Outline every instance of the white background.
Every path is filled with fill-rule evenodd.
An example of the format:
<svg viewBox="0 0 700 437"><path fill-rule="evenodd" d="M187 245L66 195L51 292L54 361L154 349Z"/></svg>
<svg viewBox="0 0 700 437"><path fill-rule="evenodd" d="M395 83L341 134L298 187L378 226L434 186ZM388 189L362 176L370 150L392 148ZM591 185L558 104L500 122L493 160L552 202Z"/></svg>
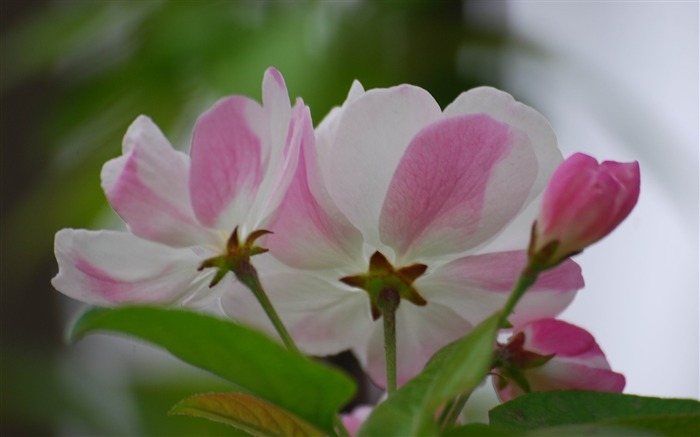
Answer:
<svg viewBox="0 0 700 437"><path fill-rule="evenodd" d="M545 114L555 128L565 157L578 150L602 160L639 161L642 174L642 188L639 203L628 219L614 233L576 258L583 268L587 286L561 318L586 328L595 335L614 369L627 376L626 393L671 397L699 397L699 350L698 167L698 2L545 2L509 1L506 9L510 30L543 51L513 51L504 64L507 88Z"/></svg>

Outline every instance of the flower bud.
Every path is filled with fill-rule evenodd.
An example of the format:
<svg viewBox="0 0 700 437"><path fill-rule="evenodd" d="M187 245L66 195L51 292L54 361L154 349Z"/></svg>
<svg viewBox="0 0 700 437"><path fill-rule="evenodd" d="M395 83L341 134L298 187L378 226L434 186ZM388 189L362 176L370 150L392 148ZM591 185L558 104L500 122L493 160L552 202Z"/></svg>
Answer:
<svg viewBox="0 0 700 437"><path fill-rule="evenodd" d="M545 191L540 214L533 228L533 235L529 250L531 259L543 267L550 267L575 254L607 235L628 215L636 203L639 195L640 185L640 175L638 162L624 163L606 161L600 164L593 158L584 154L576 153L564 161L554 173Z"/></svg>
<svg viewBox="0 0 700 437"><path fill-rule="evenodd" d="M572 389L617 392L622 392L625 384L624 376L611 370L604 354L590 333L583 329L565 322L553 319L541 319L516 328L512 336L507 344L499 344L495 353L494 372L494 384L499 398L504 402L511 400L529 391L538 391Z"/></svg>

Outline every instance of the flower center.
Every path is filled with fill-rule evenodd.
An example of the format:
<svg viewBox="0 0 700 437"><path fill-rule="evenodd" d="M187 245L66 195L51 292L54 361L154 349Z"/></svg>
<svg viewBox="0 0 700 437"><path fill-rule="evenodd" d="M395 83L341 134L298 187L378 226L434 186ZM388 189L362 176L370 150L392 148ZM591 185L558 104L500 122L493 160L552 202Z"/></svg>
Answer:
<svg viewBox="0 0 700 437"><path fill-rule="evenodd" d="M375 251L370 260L368 273L343 277L339 280L347 285L365 290L369 295L373 320L377 320L383 313L382 309L386 307L388 297L393 300L398 295L398 300L395 305L397 308L401 298L422 307L428 303L418 292L412 283L427 270L427 266L423 264L415 264L397 269L396 270L381 252Z"/></svg>
<svg viewBox="0 0 700 437"><path fill-rule="evenodd" d="M223 254L204 260L198 269L200 271L206 268L216 268L217 272L215 276L212 280L209 287L213 287L219 283L229 271L236 273L249 264L250 257L259 254L265 253L269 250L255 245L255 240L272 232L265 230L259 230L252 232L246 239L244 243L239 240L238 227L236 227L229 238L227 242L225 250Z"/></svg>

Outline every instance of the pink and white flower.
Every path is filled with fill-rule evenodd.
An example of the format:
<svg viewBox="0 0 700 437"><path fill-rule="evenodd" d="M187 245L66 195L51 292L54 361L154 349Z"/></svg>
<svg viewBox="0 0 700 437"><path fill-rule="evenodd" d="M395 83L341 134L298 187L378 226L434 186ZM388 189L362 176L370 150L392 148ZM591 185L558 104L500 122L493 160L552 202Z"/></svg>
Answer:
<svg viewBox="0 0 700 437"><path fill-rule="evenodd" d="M524 394L523 387L512 376L513 372L528 383L530 391L539 391L572 389L617 392L622 392L625 385L624 375L612 371L607 359L591 334L581 328L559 320L544 319L527 323L515 329L508 343L499 347L496 356L502 358L502 368L495 370L494 383L499 398L504 402ZM538 357L550 357L544 364L536 362Z"/></svg>
<svg viewBox="0 0 700 437"><path fill-rule="evenodd" d="M505 93L491 88L479 88L463 93L443 111L428 92L410 85L366 91L355 81L343 106L332 111L314 131L309 122L304 129L301 157L292 184L269 229L275 232L263 243L274 257L286 266L282 272L262 277L263 284L295 341L306 353L323 356L351 348L376 383L386 383L382 322L376 319L367 291L353 287L348 277L366 274L371 257L378 272L391 272L392 279L419 292L413 302L402 302L397 311L397 353L399 385L419 372L432 354L447 343L468 333L474 326L501 307L527 259L525 249L538 197L561 158L553 131L542 116ZM566 307L583 284L579 266L569 261L557 269L543 274L517 307L510 321L520 323L556 315ZM223 309L232 317L275 333L250 295L240 287L222 298Z"/></svg>
<svg viewBox="0 0 700 437"><path fill-rule="evenodd" d="M214 273L212 269L197 271L203 259L221 254L232 231L237 226L243 240L252 232L265 226L282 199L293 177L299 154L300 128L311 115L300 99L292 111L284 79L278 71L271 68L266 71L263 81L263 105L243 96L231 96L222 99L198 118L194 131L190 156L175 150L155 124L145 116L138 117L128 129L123 142L123 155L106 163L101 174L102 186L111 205L127 224L129 232L64 229L56 233L55 250L60 270L52 282L55 288L68 296L95 305L131 303L193 304L211 294L207 290ZM230 286L232 274L227 280L218 289Z"/></svg>
<svg viewBox="0 0 700 437"><path fill-rule="evenodd" d="M637 162L625 163L606 161L600 164L593 157L580 153L576 153L568 158L557 168L544 194L541 211L535 226L532 253L540 258L542 263L554 264L567 257L582 251L586 247L603 238L619 225L629 214L638 200L640 189L640 170ZM546 247L556 243L555 251L550 254Z"/></svg>

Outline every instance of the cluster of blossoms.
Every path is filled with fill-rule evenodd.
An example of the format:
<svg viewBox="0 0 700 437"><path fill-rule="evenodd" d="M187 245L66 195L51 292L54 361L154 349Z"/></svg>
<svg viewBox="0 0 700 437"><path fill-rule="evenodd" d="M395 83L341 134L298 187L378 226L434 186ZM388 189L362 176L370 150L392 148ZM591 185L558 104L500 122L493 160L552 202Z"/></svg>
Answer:
<svg viewBox="0 0 700 437"><path fill-rule="evenodd" d="M140 303L198 306L219 298L226 316L278 335L246 282L238 280L240 263L254 263L268 297L301 352L320 357L351 349L374 382L383 387L387 382L383 319L388 318L387 302L393 302L396 333L396 378L399 385L416 375L439 348L460 337L503 306L524 265L543 270L509 317L513 334L507 343L495 345L494 383L502 400L510 399L527 390L570 388L622 391L625 378L614 372L588 332L555 319L584 285L579 266L567 258L608 233L631 211L639 191L638 164L599 163L579 153L563 163L554 133L543 116L497 89L482 87L465 92L443 110L425 90L409 85L365 91L358 81L353 84L346 100L314 129L309 110L300 98L292 108L281 73L269 68L264 77L262 104L241 96L223 98L197 120L189 156L175 150L154 123L144 115L135 120L123 140L123 155L104 164L101 183L111 205L127 224L129 232L65 230L55 235L59 272L52 282L61 293L91 304L103 306Z"/></svg>

